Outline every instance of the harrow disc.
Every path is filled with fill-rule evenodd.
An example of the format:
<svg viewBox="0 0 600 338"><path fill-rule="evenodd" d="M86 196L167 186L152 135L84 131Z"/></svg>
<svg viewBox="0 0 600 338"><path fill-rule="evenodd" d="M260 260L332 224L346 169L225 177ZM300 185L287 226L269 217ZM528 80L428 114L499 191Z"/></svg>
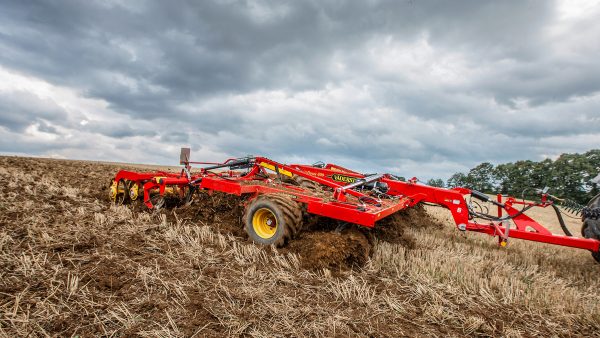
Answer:
<svg viewBox="0 0 600 338"><path fill-rule="evenodd" d="M153 207L153 209L157 211L163 208L165 205L166 204L165 197L160 195L161 194L157 192L150 194L150 202L152 203Z"/></svg>
<svg viewBox="0 0 600 338"><path fill-rule="evenodd" d="M126 180L121 179L118 182L113 180L110 187L109 192L109 199L118 205L122 205L126 203L129 199L128 188L128 184Z"/></svg>
<svg viewBox="0 0 600 338"><path fill-rule="evenodd" d="M140 187L138 183L136 182L131 182L128 190L129 194L129 199L132 201L136 201L140 195Z"/></svg>

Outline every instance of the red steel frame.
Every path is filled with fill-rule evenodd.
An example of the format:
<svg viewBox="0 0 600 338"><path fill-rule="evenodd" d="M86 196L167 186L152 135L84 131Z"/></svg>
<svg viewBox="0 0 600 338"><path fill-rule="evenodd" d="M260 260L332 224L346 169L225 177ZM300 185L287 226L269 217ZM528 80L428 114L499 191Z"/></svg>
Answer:
<svg viewBox="0 0 600 338"><path fill-rule="evenodd" d="M261 194L278 193L290 194L300 203L306 204L306 212L372 228L376 222L400 210L414 206L421 202L436 204L449 210L458 229L483 233L497 237L500 245L505 246L509 237L595 251L600 251L600 241L552 234L548 229L514 207L518 205L545 208L553 204L543 195L540 203L520 201L510 197L503 201L501 195L497 196L499 218L505 213L511 216L516 228L508 227L499 222L477 223L470 217L465 195L471 194L472 190L464 188L445 189L418 184L416 177L406 182L397 180L388 174L376 176L376 181L387 184L388 188L387 194L395 198L378 200L357 190L345 187L354 180L364 180L370 177L340 166L329 164L319 167L297 164L287 165L279 163L264 157L254 157L249 165L249 171L243 174L235 170L216 172L200 168L198 172L186 176L185 169L180 174L164 172L140 173L121 170L115 177L115 181L128 180L144 187L144 202L149 208L153 208L150 198L150 192L157 189L162 196L167 186L178 186L182 192L191 185L209 191L218 191L239 196L246 195L252 199ZM309 190L293 185L284 183L273 176L269 176L265 169L268 169L280 176L301 176L333 189L331 196L324 197ZM223 163L191 162L185 163L186 169L191 170L190 163L223 165L236 160L230 159Z"/></svg>

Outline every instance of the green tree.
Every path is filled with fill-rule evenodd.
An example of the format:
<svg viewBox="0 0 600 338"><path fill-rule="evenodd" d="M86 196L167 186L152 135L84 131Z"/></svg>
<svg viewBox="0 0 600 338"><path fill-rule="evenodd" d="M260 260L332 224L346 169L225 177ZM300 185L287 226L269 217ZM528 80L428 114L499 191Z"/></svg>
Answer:
<svg viewBox="0 0 600 338"><path fill-rule="evenodd" d="M467 176L467 180L470 185L470 188L484 192L492 193L493 187L492 183L493 181L493 173L494 169L493 164L486 162L480 164L471 170Z"/></svg>
<svg viewBox="0 0 600 338"><path fill-rule="evenodd" d="M598 186L591 182L598 170L585 155L573 154L562 154L553 164L550 174L550 186L554 194L567 197L584 205L592 196L594 189Z"/></svg>
<svg viewBox="0 0 600 338"><path fill-rule="evenodd" d="M448 186L463 186L487 192L498 192L520 197L525 193L525 197L534 197L533 189L549 187L552 194L584 204L594 196L600 192L599 183L593 181L600 172L600 150L596 149L582 154L563 154L554 161L547 159L537 162L528 160L511 163L500 164L495 167L489 163L483 163L470 170L468 174L456 173L448 180Z"/></svg>
<svg viewBox="0 0 600 338"><path fill-rule="evenodd" d="M513 169L514 164L509 163L507 164L501 164L495 167L493 172L492 177L496 191L503 194L508 194L512 187L510 180L511 172Z"/></svg>
<svg viewBox="0 0 600 338"><path fill-rule="evenodd" d="M456 187L462 187L467 185L467 177L468 176L463 173L459 172L454 174L448 179L446 186L451 188Z"/></svg>
<svg viewBox="0 0 600 338"><path fill-rule="evenodd" d="M443 188L444 187L444 183L442 179L432 179L434 178L427 180L427 185L429 185L433 187L439 187Z"/></svg>

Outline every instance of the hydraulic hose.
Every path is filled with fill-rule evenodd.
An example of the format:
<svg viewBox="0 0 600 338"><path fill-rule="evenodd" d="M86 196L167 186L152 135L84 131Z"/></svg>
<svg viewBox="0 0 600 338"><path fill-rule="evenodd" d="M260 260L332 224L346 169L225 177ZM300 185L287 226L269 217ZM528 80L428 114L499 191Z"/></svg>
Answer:
<svg viewBox="0 0 600 338"><path fill-rule="evenodd" d="M573 236L571 232L567 228L562 216L562 214L559 208L554 204L551 205L555 212L559 221L561 227L566 236L572 237Z"/></svg>
<svg viewBox="0 0 600 338"><path fill-rule="evenodd" d="M513 215L509 215L501 218L487 214L479 213L472 210L469 210L470 214L478 218L484 219L485 220L502 222L501 221L511 220L521 215L526 211L533 207L534 206L525 206L524 208Z"/></svg>

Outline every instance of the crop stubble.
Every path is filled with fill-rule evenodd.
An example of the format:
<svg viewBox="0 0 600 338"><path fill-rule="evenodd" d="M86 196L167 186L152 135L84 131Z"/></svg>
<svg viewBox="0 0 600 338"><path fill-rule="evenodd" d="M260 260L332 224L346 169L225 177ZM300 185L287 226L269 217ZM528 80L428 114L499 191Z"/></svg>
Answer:
<svg viewBox="0 0 600 338"><path fill-rule="evenodd" d="M499 249L490 237L461 233L444 223L445 214L436 209L412 209L387 220L373 231L350 227L339 234L332 232L336 225L323 219L309 220L300 236L283 249L260 248L248 242L240 224L242 210L237 199L224 195L201 195L192 206L153 213L140 208L111 206L106 199L108 182L120 166L92 162L0 157L0 312L0 336L46 335L189 336L419 336L474 335L541 336L597 335L599 324L598 268L586 252L514 241L508 249Z"/></svg>

